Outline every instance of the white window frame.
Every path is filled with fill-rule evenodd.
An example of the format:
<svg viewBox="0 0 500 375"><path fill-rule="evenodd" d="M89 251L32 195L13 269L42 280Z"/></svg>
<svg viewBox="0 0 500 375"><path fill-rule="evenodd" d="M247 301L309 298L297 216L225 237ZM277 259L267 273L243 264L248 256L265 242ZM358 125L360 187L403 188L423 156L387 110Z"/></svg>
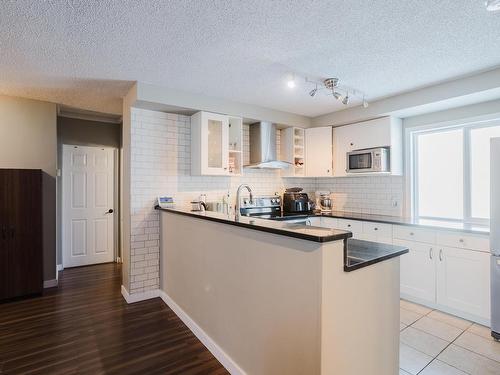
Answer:
<svg viewBox="0 0 500 375"><path fill-rule="evenodd" d="M471 180L470 182L471 170L470 137L472 129L483 128L500 125L500 112L499 114L489 115L472 118L466 120L450 121L405 128L405 156L406 184L406 193L405 206L407 215L415 218L427 220L438 220L452 222L485 225L489 224L489 219L475 218L471 217ZM455 129L463 129L463 215L463 219L456 219L440 217L434 217L420 216L418 212L418 199L417 188L418 184L417 163L418 135L435 133Z"/></svg>

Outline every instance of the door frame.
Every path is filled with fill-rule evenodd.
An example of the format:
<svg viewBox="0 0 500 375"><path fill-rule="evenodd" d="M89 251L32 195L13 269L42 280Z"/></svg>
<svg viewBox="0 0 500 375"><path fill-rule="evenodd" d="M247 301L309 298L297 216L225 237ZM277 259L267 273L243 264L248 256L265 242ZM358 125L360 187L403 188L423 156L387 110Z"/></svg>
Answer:
<svg viewBox="0 0 500 375"><path fill-rule="evenodd" d="M66 209L64 195L65 192L63 179L65 162L64 161L64 149L69 148L80 147L113 150L113 208L115 215L113 215L113 261L118 263L120 256L119 248L121 244L121 240L120 236L121 228L119 219L121 214L120 195L120 158L119 149L114 147L72 144L63 143L61 146L61 171L60 175L61 181L60 185L61 187L61 212L60 230L61 246L61 255L60 264L64 270L64 259L65 253L64 248L65 210Z"/></svg>

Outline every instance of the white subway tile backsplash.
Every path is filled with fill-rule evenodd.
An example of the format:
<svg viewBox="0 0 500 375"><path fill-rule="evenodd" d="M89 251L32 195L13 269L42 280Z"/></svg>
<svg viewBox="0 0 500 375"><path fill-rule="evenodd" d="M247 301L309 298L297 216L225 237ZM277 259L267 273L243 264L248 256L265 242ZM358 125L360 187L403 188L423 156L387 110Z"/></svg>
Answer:
<svg viewBox="0 0 500 375"><path fill-rule="evenodd" d="M133 108L131 119L131 246L131 280L130 293L136 293L159 288L158 260L159 256L159 214L153 209L158 195L172 195L179 207L190 208L189 202L202 194L206 194L208 201L219 200L229 191L233 200L238 186L242 183L248 183L256 195L281 194L286 187L300 186L314 198L314 192L318 190L332 191L335 209L349 211L393 215L401 215L401 203L403 199L403 178L396 177L308 178L282 178L277 170L265 170L245 169L242 176L227 177L191 176L190 133L190 117L186 116ZM244 164L249 164L249 125L243 125L243 154ZM399 202L398 207L392 207L393 199ZM154 261L144 266L143 261ZM280 139L278 131L278 143Z"/></svg>

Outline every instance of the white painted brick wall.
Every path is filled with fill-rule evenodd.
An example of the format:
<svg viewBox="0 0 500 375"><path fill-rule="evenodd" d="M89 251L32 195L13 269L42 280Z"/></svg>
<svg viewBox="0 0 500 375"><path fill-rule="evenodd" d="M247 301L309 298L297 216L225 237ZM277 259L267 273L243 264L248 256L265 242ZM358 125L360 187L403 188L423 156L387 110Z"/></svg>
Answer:
<svg viewBox="0 0 500 375"><path fill-rule="evenodd" d="M396 196L402 201L402 178L387 177L337 178L316 179L312 178L281 178L278 170L267 170L245 169L242 176L229 177L211 176L191 176L190 171L191 162L190 145L190 117L132 108L131 121L131 259L130 293L137 293L159 288L159 214L153 209L158 195L172 195L179 207L190 208L189 202L203 193L207 195L207 201L219 200L229 191L233 201L238 186L242 183L248 183L256 195L282 193L286 187L299 186L312 195L317 190L334 190L335 207L351 211L399 215L401 211L390 207L391 197ZM244 125L243 148L245 165L249 160L249 125Z"/></svg>

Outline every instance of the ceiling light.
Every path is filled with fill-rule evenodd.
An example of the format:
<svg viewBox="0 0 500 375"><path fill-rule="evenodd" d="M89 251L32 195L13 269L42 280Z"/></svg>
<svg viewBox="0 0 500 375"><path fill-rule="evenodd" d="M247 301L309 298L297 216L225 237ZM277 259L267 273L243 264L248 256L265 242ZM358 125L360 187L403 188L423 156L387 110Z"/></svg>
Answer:
<svg viewBox="0 0 500 375"><path fill-rule="evenodd" d="M295 76L292 74L290 74L287 79L287 86L292 89L296 87Z"/></svg>
<svg viewBox="0 0 500 375"><path fill-rule="evenodd" d="M339 79L337 78L328 78L323 81L323 82L326 88L329 89L333 89L337 87L338 85Z"/></svg>
<svg viewBox="0 0 500 375"><path fill-rule="evenodd" d="M349 96L347 93L346 95L342 101L342 102L344 105L348 105L350 100Z"/></svg>
<svg viewBox="0 0 500 375"><path fill-rule="evenodd" d="M341 102L345 105L350 104L352 97L356 99L358 103L366 109L369 105L365 98L365 93L354 88L342 85L341 86L339 78L333 78L313 79L306 77L305 80L306 83L314 85L310 91L308 92L311 97L317 96L317 93L323 91L325 95L332 96L337 100Z"/></svg>
<svg viewBox="0 0 500 375"><path fill-rule="evenodd" d="M499 11L500 9L500 0L487 0L485 3L486 9L489 11Z"/></svg>
<svg viewBox="0 0 500 375"><path fill-rule="evenodd" d="M334 90L332 94L335 98L335 99L339 100L343 100L343 96L339 93L335 91Z"/></svg>

